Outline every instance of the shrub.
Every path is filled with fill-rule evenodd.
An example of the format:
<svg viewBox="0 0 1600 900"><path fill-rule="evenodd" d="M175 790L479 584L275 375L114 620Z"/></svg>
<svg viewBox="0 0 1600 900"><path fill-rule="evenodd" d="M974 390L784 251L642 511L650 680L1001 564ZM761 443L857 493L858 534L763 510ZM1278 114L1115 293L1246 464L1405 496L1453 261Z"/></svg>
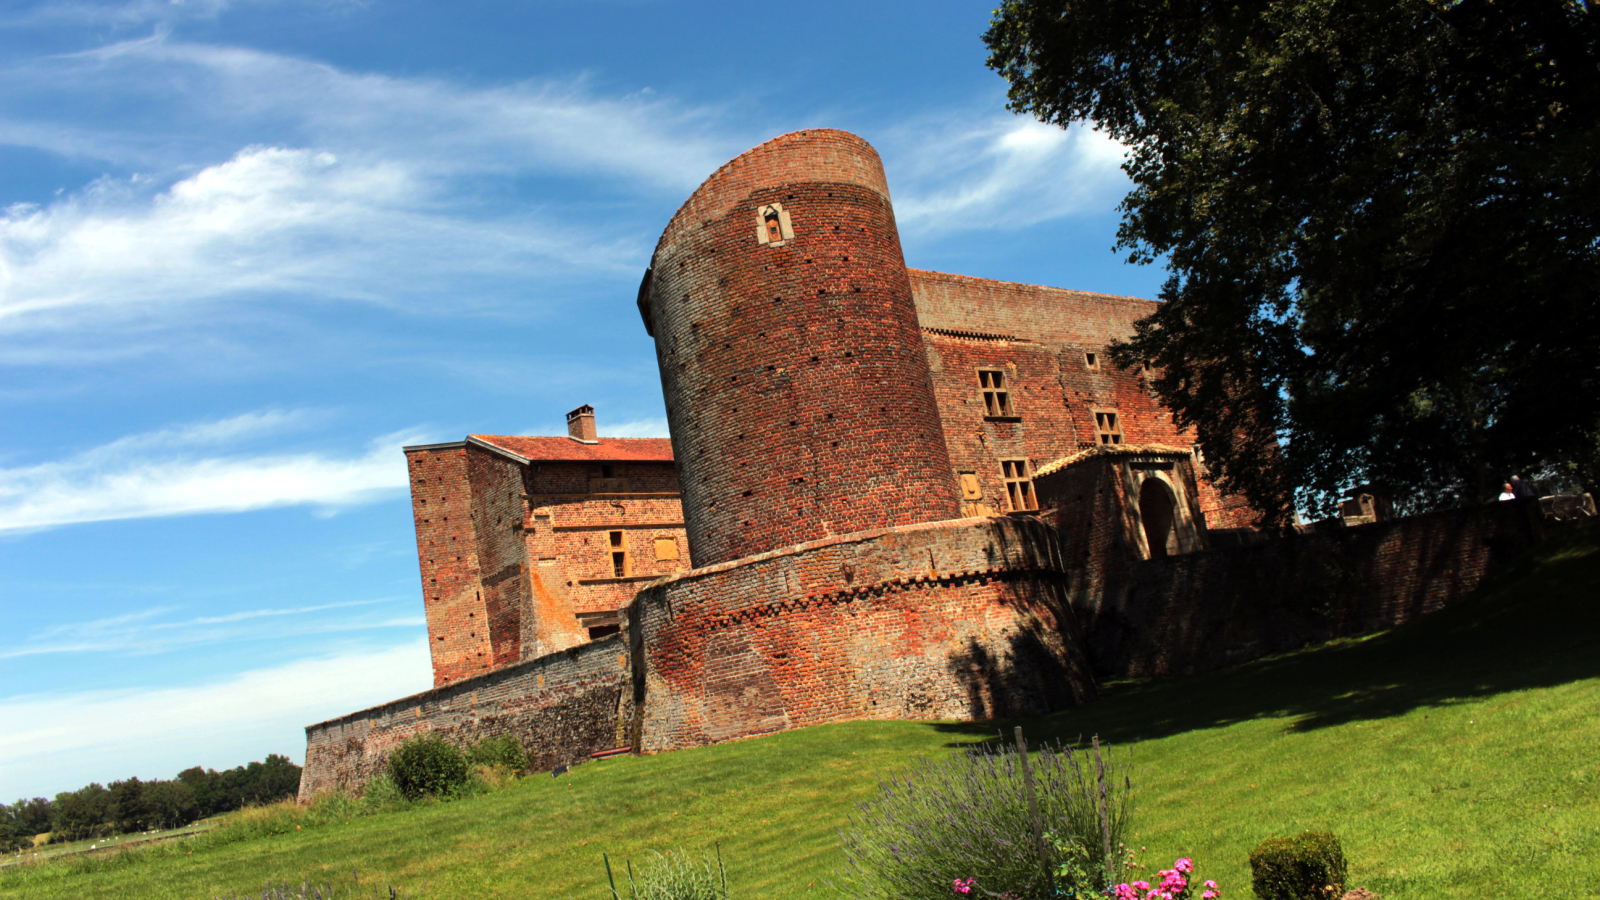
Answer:
<svg viewBox="0 0 1600 900"><path fill-rule="evenodd" d="M386 771L370 779L363 789L359 803L359 814L372 814L405 808L409 802L401 791L392 777Z"/></svg>
<svg viewBox="0 0 1600 900"><path fill-rule="evenodd" d="M1252 872L1252 889L1261 900L1323 900L1342 896L1347 876L1347 863L1338 839L1332 833L1307 831L1291 837L1276 837L1265 840L1250 852L1249 859Z"/></svg>
<svg viewBox="0 0 1600 900"><path fill-rule="evenodd" d="M505 769L518 773L526 771L528 764L526 753L517 738L511 735L502 735L482 739L471 746L466 752L467 761L472 764Z"/></svg>
<svg viewBox="0 0 1600 900"><path fill-rule="evenodd" d="M428 733L407 740L388 755L387 772L400 792L410 801L428 795L443 796L468 780L468 763L462 751L434 733Z"/></svg>
<svg viewBox="0 0 1600 900"><path fill-rule="evenodd" d="M720 861L720 851L715 858L710 853L692 855L685 851L665 854L652 851L652 858L642 863L636 873L631 862L628 866L628 878L632 900L727 900L726 876Z"/></svg>
<svg viewBox="0 0 1600 900"><path fill-rule="evenodd" d="M849 896L949 900L955 883L976 884L989 895L1011 894L1025 898L1095 893L1114 883L1123 863L1118 853L1132 803L1132 787L1126 764L1105 765L1097 752L1093 758L1060 745L1030 754L1042 828L1055 849L1047 851L1048 875L1031 820L1019 753L1011 745L959 751L944 763L918 758L908 773L883 779L877 797L862 803L840 836L847 862L835 885Z"/></svg>

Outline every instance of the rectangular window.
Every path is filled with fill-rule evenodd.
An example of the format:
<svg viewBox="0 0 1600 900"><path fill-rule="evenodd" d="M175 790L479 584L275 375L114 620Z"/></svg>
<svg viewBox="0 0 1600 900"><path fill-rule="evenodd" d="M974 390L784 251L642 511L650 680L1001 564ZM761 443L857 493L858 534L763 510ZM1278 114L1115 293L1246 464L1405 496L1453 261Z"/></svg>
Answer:
<svg viewBox="0 0 1600 900"><path fill-rule="evenodd" d="M1084 355L1087 368L1092 371L1099 371L1099 363L1098 354L1087 350Z"/></svg>
<svg viewBox="0 0 1600 900"><path fill-rule="evenodd" d="M1117 411L1097 410L1093 412L1095 419L1097 442L1102 445L1119 445L1124 442Z"/></svg>
<svg viewBox="0 0 1600 900"><path fill-rule="evenodd" d="M996 369L979 369L978 374L983 397L986 416L997 417L1011 417L1015 415L1010 400L1005 371Z"/></svg>
<svg viewBox="0 0 1600 900"><path fill-rule="evenodd" d="M619 578L631 577L631 570L626 533L622 531L607 531L609 557L611 565L612 577Z"/></svg>
<svg viewBox="0 0 1600 900"><path fill-rule="evenodd" d="M1027 459L1001 460L1003 478L1006 486L1009 511L1025 511L1037 509L1037 504L1031 478L1031 470Z"/></svg>

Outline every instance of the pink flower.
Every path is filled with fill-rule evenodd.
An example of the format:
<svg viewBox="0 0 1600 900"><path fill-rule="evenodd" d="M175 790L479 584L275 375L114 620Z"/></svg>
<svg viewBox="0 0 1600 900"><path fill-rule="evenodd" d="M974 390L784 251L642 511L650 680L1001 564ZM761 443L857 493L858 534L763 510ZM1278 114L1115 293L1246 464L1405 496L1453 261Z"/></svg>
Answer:
<svg viewBox="0 0 1600 900"><path fill-rule="evenodd" d="M1151 887L1149 883L1144 881L1136 881L1131 883L1131 887L1137 890L1144 891L1148 891Z"/></svg>
<svg viewBox="0 0 1600 900"><path fill-rule="evenodd" d="M1193 863L1191 858L1180 858L1173 864L1176 871L1184 873L1190 873L1193 869Z"/></svg>
<svg viewBox="0 0 1600 900"><path fill-rule="evenodd" d="M975 878L969 878L964 880L960 879L953 880L953 888L954 892L962 894L970 893L971 889L975 882Z"/></svg>
<svg viewBox="0 0 1600 900"><path fill-rule="evenodd" d="M1213 890L1217 890L1217 883L1213 880L1207 880L1203 883L1205 887Z"/></svg>
<svg viewBox="0 0 1600 900"><path fill-rule="evenodd" d="M1202 900L1211 900L1218 896L1217 892L1210 890L1202 892Z"/></svg>

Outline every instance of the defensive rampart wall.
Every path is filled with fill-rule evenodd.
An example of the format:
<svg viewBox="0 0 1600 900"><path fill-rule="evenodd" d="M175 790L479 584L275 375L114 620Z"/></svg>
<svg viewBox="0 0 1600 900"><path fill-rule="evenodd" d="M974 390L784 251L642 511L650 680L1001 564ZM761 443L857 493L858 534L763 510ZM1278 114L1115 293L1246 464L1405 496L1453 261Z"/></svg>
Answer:
<svg viewBox="0 0 1600 900"><path fill-rule="evenodd" d="M319 793L332 790L360 791L371 778L382 771L389 752L409 737L432 731L461 747L486 737L510 734L518 738L528 753L533 771L577 763L597 751L627 744L627 727L634 719L626 643L620 634L307 727L307 749L299 796L302 803Z"/></svg>
<svg viewBox="0 0 1600 900"><path fill-rule="evenodd" d="M1465 596L1502 565L1537 542L1544 532L1537 504L1509 502L1426 514L1382 523L1320 529L1250 546L1138 561L1109 572L1101 591L1073 593L1094 670L1101 677L1148 676L1202 672L1339 636L1380 630L1416 619Z"/></svg>
<svg viewBox="0 0 1600 900"><path fill-rule="evenodd" d="M974 518L870 531L811 542L654 582L630 606L636 708L640 717L638 749L649 753L835 721L867 719L985 718L1043 713L1088 701L1096 695L1064 589L1060 551L1052 529L1037 520Z"/></svg>

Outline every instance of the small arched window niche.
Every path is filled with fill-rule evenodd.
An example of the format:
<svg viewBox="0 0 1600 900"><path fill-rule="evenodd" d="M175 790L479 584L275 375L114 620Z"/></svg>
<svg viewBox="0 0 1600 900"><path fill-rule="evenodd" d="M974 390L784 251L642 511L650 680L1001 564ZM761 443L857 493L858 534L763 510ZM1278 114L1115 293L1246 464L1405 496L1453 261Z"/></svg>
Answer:
<svg viewBox="0 0 1600 900"><path fill-rule="evenodd" d="M757 231L759 244L777 248L795 237L789 214L780 203L771 203L757 208Z"/></svg>

